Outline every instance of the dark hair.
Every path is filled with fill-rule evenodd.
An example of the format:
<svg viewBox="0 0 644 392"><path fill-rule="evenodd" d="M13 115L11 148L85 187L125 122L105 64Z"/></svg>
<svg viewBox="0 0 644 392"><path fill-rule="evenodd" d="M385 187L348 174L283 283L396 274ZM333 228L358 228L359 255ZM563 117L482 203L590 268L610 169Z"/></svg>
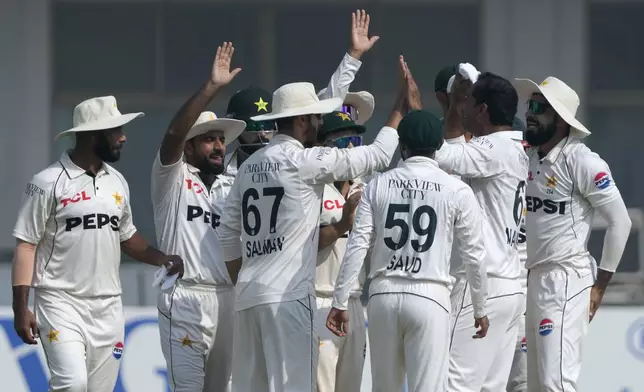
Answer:
<svg viewBox="0 0 644 392"><path fill-rule="evenodd" d="M472 95L475 99L477 104L485 103L487 106L487 110L491 124L497 126L512 126L517 111L518 101L518 95L513 85L505 78L489 72L484 72L479 76L477 81L474 85Z"/></svg>
<svg viewBox="0 0 644 392"><path fill-rule="evenodd" d="M399 144L401 148L401 152L403 147L407 150L409 154L408 158L416 156L421 156L431 158L433 157L437 150L432 148L415 148L411 147L400 141Z"/></svg>
<svg viewBox="0 0 644 392"><path fill-rule="evenodd" d="M280 118L276 120L275 121L277 128L278 132L289 131L287 130L292 130L295 117L287 117L283 118Z"/></svg>

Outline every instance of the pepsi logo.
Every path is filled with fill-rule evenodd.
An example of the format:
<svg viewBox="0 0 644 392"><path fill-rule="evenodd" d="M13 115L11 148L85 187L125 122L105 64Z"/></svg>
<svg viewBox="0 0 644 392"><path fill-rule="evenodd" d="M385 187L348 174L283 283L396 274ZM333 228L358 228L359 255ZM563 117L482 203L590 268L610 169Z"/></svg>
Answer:
<svg viewBox="0 0 644 392"><path fill-rule="evenodd" d="M527 352L527 342L526 337L523 337L521 341L520 347L522 352Z"/></svg>
<svg viewBox="0 0 644 392"><path fill-rule="evenodd" d="M594 181L595 187L599 189L605 189L610 186L611 181L609 176L608 174L604 172L600 172L595 176Z"/></svg>
<svg viewBox="0 0 644 392"><path fill-rule="evenodd" d="M551 320L546 318L541 321L539 327L538 331L541 336L546 336L550 334L553 330L554 328L554 324Z"/></svg>
<svg viewBox="0 0 644 392"><path fill-rule="evenodd" d="M118 342L114 345L113 350L113 354L114 358L118 360L119 359L122 357L123 350L123 346L122 342Z"/></svg>

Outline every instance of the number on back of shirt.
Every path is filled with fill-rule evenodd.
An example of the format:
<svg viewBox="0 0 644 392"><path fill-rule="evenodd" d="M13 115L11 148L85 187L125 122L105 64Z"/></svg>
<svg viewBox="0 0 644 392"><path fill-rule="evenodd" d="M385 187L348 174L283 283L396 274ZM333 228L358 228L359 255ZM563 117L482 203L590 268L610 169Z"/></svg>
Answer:
<svg viewBox="0 0 644 392"><path fill-rule="evenodd" d="M506 236L507 244L511 246L515 246L519 242L520 234L519 229L524 218L525 201L526 185L526 181L520 181L517 186L514 197L514 202L512 211L513 213L514 227L506 227L505 232Z"/></svg>
<svg viewBox="0 0 644 392"><path fill-rule="evenodd" d="M248 236L255 236L260 232L262 224L262 217L259 209L254 202L260 199L260 192L255 188L249 188L244 193L242 199L242 221L244 230ZM273 197L270 214L268 217L269 231L270 235L276 233L277 217L281 201L284 195L284 187L267 187L262 189L262 197Z"/></svg>

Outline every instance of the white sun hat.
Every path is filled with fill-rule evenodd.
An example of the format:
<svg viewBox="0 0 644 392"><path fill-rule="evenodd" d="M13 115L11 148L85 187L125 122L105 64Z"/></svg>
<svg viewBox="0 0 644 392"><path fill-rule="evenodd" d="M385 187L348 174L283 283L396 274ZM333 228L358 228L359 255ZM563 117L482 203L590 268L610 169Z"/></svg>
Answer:
<svg viewBox="0 0 644 392"><path fill-rule="evenodd" d="M102 97L96 97L85 100L76 106L73 113L73 123L74 127L56 135L55 140L78 132L103 130L115 128L125 125L136 118L144 116L143 112L133 113L121 114L117 107L115 96L104 96Z"/></svg>
<svg viewBox="0 0 644 392"><path fill-rule="evenodd" d="M225 145L227 145L234 141L243 132L246 127L246 123L241 120L226 118L217 118L213 112L207 111L203 111L199 116L189 131L185 140L189 140L195 137L206 133L210 131L221 131L224 133Z"/></svg>
<svg viewBox="0 0 644 392"><path fill-rule="evenodd" d="M592 133L575 117L580 103L580 99L575 91L561 80L555 77L549 76L542 82L538 84L531 80L516 78L514 84L520 99L525 102L531 98L532 94L542 94L549 104L566 123L570 125L577 134L581 137L586 137Z"/></svg>
<svg viewBox="0 0 644 392"><path fill-rule="evenodd" d="M341 106L343 102L341 98L335 98L320 100L316 94L313 84L306 82L297 82L284 85L279 88L273 93L272 112L267 114L251 117L252 121L263 121L312 114L326 114L335 110Z"/></svg>
<svg viewBox="0 0 644 392"><path fill-rule="evenodd" d="M353 119L357 125L362 125L368 121L373 114L375 107L375 99L373 95L366 91L360 91L358 92L348 92L343 103L345 105L349 105L355 108L357 112L357 118ZM326 96L327 88L324 88L316 94L321 98Z"/></svg>

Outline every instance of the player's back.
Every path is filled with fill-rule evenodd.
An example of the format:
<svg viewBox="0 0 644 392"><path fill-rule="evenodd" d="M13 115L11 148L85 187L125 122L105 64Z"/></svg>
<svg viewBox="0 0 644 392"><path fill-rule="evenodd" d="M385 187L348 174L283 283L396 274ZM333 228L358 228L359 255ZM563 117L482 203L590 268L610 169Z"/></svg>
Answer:
<svg viewBox="0 0 644 392"><path fill-rule="evenodd" d="M423 157L411 157L403 162L396 168L380 175L370 182L367 196L371 201L375 232L375 238L372 256L370 277L374 279L370 289L371 295L380 291L378 281L401 278L421 282L430 282L442 284L447 287L451 282L449 272L455 221L458 215L458 200L460 192L471 192L468 186L440 169L434 160Z"/></svg>
<svg viewBox="0 0 644 392"><path fill-rule="evenodd" d="M314 292L315 265L317 256L319 219L324 184L310 185L301 180L297 160L303 150L295 144L286 141L281 143L273 143L256 152L240 166L238 176L242 215L242 265L236 286L237 310L261 304L299 299Z"/></svg>

